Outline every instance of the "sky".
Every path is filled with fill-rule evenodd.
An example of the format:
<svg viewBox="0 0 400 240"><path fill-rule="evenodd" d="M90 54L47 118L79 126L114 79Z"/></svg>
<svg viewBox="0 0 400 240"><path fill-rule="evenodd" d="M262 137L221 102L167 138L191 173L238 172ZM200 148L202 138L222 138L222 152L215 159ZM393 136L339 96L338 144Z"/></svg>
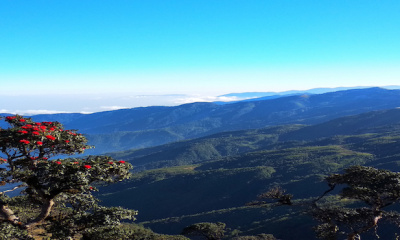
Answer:
<svg viewBox="0 0 400 240"><path fill-rule="evenodd" d="M170 106L196 101L232 100L220 95L236 92L273 92L319 88L400 85L400 1L396 0L224 0L203 0L199 1L179 0L74 0L63 1L45 0L0 0L0 112L27 114L64 112L81 112L86 113L124 108L158 105Z"/></svg>

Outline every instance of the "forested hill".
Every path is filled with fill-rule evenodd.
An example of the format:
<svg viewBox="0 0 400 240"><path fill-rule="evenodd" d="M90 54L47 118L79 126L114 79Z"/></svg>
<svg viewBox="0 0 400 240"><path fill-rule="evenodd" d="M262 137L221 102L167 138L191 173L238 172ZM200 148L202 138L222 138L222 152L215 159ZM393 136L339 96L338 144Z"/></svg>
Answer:
<svg viewBox="0 0 400 240"><path fill-rule="evenodd" d="M225 132L197 139L134 151L121 152L114 155L130 162L134 165L156 169L135 173L132 180L103 190L100 198L108 205L121 205L139 210L138 219L155 231L172 234L177 234L184 227L197 222L224 222L229 227L240 231L242 235L254 235L262 233L272 233L279 239L305 240L316 239L311 226L316 224L297 207L257 208L248 207L244 204L255 199L261 193L272 187L279 185L299 199L306 200L320 195L330 187L322 179L329 174L340 172L345 168L354 165L364 165L398 171L400 150L400 109L372 112L340 118L311 126L297 125L286 125L260 129ZM331 199L332 203L339 204L336 199ZM381 236L386 230L379 230ZM333 131L338 127L338 132Z"/></svg>
<svg viewBox="0 0 400 240"><path fill-rule="evenodd" d="M96 150L92 154L98 153L146 147L159 145L180 140L195 138L225 131L261 128L269 126L287 124L310 124L321 123L336 118L375 110L392 109L400 106L400 90L390 90L378 88L367 88L333 92L322 94L290 96L285 96L274 99L246 102L247 101L221 105L214 103L194 103L171 107L151 107L127 109L89 114L61 114L32 116L37 121L61 121L67 128L78 129L83 133L87 134L91 144L96 146Z"/></svg>
<svg viewBox="0 0 400 240"><path fill-rule="evenodd" d="M219 133L196 139L176 142L159 146L141 149L134 149L125 151L109 153L113 157L131 161L134 166L139 170L186 164L195 164L228 156L233 156L254 151L275 149L289 146L293 141L297 141L297 145L302 141L315 141L340 135L381 134L386 134L391 131L394 134L400 130L400 109L392 109L388 110L374 111L357 115L343 117L322 123L309 126L303 125L286 125L257 129L234 131Z"/></svg>

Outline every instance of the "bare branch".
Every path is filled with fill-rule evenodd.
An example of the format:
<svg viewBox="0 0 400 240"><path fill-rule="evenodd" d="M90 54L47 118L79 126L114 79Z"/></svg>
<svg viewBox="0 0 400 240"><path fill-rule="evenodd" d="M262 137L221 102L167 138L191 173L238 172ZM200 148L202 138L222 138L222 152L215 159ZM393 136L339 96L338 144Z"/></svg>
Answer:
<svg viewBox="0 0 400 240"><path fill-rule="evenodd" d="M4 192L0 192L0 196L1 195L5 193L14 191L20 188L28 186L26 184L22 184L20 185L19 185L11 189L3 191Z"/></svg>

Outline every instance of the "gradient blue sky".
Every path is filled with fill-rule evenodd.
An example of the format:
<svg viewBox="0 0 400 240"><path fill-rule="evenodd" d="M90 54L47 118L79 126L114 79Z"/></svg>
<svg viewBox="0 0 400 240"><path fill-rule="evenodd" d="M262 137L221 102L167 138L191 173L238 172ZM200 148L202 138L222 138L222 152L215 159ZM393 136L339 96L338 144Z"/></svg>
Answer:
<svg viewBox="0 0 400 240"><path fill-rule="evenodd" d="M152 105L170 105L202 99L213 100L215 96L232 92L301 90L319 87L400 85L400 1L396 0L300 0L192 0L71 0L65 1L43 0L0 0L0 83L2 100L0 111L23 112L39 110L89 112L125 107L132 107Z"/></svg>

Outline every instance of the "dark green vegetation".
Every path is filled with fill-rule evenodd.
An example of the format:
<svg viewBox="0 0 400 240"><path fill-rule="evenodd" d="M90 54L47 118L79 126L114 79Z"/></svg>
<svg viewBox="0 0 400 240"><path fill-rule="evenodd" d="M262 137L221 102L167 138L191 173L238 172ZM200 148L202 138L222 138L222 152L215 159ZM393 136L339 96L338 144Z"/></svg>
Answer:
<svg viewBox="0 0 400 240"><path fill-rule="evenodd" d="M317 223L310 217L302 213L304 209L295 206L274 208L270 207L258 208L245 205L255 199L257 195L275 186L280 186L294 195L294 199L301 202L320 195L329 188L323 180L326 176L354 165L365 165L398 171L400 162L400 108L346 117L311 126L297 125L289 125L260 129L221 133L198 139L170 144L163 146L140 150L115 153L115 157L128 160L133 164L150 170L136 173L130 181L103 190L104 194L99 196L105 205L120 205L139 210L138 220L157 232L177 234L185 227L198 222L223 222L235 233L242 235L255 235L263 233L272 234L279 239L314 239L315 235L312 229ZM346 204L341 200L332 196L329 200L336 204Z"/></svg>

